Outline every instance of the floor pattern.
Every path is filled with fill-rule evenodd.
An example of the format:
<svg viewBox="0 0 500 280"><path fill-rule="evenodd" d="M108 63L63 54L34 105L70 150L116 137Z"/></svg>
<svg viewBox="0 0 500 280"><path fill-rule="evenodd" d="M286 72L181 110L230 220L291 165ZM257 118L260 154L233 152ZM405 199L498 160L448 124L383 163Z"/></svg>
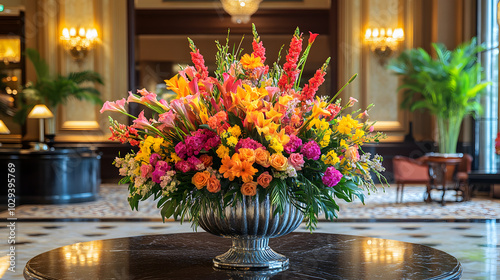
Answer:
<svg viewBox="0 0 500 280"><path fill-rule="evenodd" d="M439 222L431 223L360 223L338 222L323 222L319 224L317 232L356 235L396 240L427 245L446 252L457 258L462 264L464 270L462 279L469 280L493 280L500 279L500 225L493 220L489 220L478 223ZM22 280L22 270L29 259L41 253L58 247L75 243L103 239L142 235L192 232L190 225L173 222L162 223L158 222L18 222L16 241L16 272L5 271L8 266L6 254L8 249L5 243L0 244L0 254L5 257L0 257L0 278L7 280ZM0 236L6 236L8 230L4 226L0 230ZM296 231L307 231L303 226Z"/></svg>
<svg viewBox="0 0 500 280"><path fill-rule="evenodd" d="M427 245L446 252L454 256L462 263L464 271L462 280L489 280L500 279L500 199L490 199L487 195L476 194L470 202L450 202L443 206L436 202L432 203L423 202L425 188L421 186L405 187L404 203L395 203L395 188L387 188L367 196L364 206L359 200L351 203L339 203L340 207L339 219L334 222L319 222L317 232L347 234L383 238ZM38 254L58 247L86 241L150 234L162 234L186 232L192 232L190 225L173 222L162 223L154 201L144 201L140 206L139 211L131 211L126 199L127 195L127 187L111 184L101 186L98 199L92 202L63 205L24 205L16 207L16 228L15 232L16 244L16 273L7 270L9 258L6 254L9 250L7 242L10 231L7 226L0 226L0 236L4 241L0 243L0 278L10 280L23 280L22 271L27 261ZM446 194L446 201L455 201L454 193L450 192ZM6 212L1 212L0 219L8 217ZM433 192L432 196L437 198L442 194L438 192ZM298 231L306 231L302 226Z"/></svg>
<svg viewBox="0 0 500 280"><path fill-rule="evenodd" d="M350 203L338 201L340 207L339 218L348 220L352 219L363 220L376 219L380 220L387 219L447 219L496 219L500 217L500 199L491 199L486 195L475 195L471 201L463 202L455 202L454 192L447 191L445 198L448 203L443 207L438 202L428 203L423 202L426 187L420 186L405 186L403 203L395 203L395 187L381 189L366 196L364 206L359 200ZM96 201L64 205L24 205L16 207L16 217L20 219L61 218L126 218L131 219L138 218L159 219L160 215L155 202L151 200L140 202L139 211L131 211L126 198L128 193L127 187L123 185L103 184L99 192L99 197ZM443 192L433 190L432 195L433 199L438 200ZM5 211L0 214L0 218L7 218L9 214Z"/></svg>

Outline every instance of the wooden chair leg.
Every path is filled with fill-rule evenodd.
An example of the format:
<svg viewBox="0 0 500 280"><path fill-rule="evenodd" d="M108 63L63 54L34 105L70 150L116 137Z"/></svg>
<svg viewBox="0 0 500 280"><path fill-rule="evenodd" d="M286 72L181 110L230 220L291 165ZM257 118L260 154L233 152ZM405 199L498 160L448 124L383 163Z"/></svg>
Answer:
<svg viewBox="0 0 500 280"><path fill-rule="evenodd" d="M401 183L401 194L400 203L404 202L403 201L404 186L404 182L402 185Z"/></svg>
<svg viewBox="0 0 500 280"><path fill-rule="evenodd" d="M396 203L398 203L399 197L400 185L398 182L396 189Z"/></svg>

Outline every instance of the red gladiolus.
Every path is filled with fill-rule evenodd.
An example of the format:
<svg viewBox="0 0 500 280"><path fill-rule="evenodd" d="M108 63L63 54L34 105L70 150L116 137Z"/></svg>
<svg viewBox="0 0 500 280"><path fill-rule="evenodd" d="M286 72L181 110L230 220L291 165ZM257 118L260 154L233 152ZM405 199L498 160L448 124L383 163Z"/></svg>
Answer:
<svg viewBox="0 0 500 280"><path fill-rule="evenodd" d="M198 73L195 75L200 79L204 79L208 77L208 67L205 66L205 62L203 57L204 56L200 54L199 49L196 49L196 52L190 52L192 60L195 66Z"/></svg>
<svg viewBox="0 0 500 280"><path fill-rule="evenodd" d="M302 51L302 38L298 36L293 36L290 45L289 51L286 57L286 62L283 67L284 72L278 82L278 85L281 90L286 91L290 90L293 86L297 77L300 72L297 68L297 64L299 59L300 52Z"/></svg>
<svg viewBox="0 0 500 280"><path fill-rule="evenodd" d="M325 81L324 77L326 73L320 69L318 70L317 70L314 76L310 79L308 84L303 87L302 93L300 97L301 101L312 100L313 100L316 93L320 85Z"/></svg>

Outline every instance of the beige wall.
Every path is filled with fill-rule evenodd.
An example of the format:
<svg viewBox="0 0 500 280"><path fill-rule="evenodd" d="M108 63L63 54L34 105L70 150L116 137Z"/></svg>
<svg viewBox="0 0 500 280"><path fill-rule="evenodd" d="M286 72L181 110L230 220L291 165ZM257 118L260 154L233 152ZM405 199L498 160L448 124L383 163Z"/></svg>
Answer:
<svg viewBox="0 0 500 280"><path fill-rule="evenodd" d="M399 96L396 91L399 80L381 65L378 60L363 41L364 30L369 27L402 27L405 32L405 41L400 45L400 49L419 47L428 49L431 41L443 42L449 47L454 47L461 41L473 36L474 24L472 1L460 0L338 0L339 10L339 58L331 63L339 66L338 82L343 85L354 73L358 73L358 78L344 91L343 98L354 97L360 100L359 108L363 108L372 103L377 104L370 113L371 118L377 121L377 129L386 132L389 137L386 141L402 141L408 130L408 125L411 120L414 124L414 137L418 140L432 140L435 134L433 120L428 114L420 112L410 113L399 108ZM127 35L126 0L26 0L26 21L27 47L37 48L45 59L49 61L52 71L65 74L71 71L94 70L102 74L106 84L100 88L103 100L115 100L126 96L128 91L127 74ZM107 114L103 116L98 113L99 107L83 102L72 101L58 109L57 130L57 140L89 142L106 140L109 135L107 128ZM63 50L58 39L63 27L75 25L87 26L97 28L101 42L82 64L75 63ZM185 42L175 47L179 52L188 55L187 45L184 38L146 36L138 39L138 60L149 61L153 59L169 60L168 55L173 48L173 42ZM318 57L317 62L313 55L308 62L313 68L328 56L327 38L320 38L315 45L325 48L325 52L314 52ZM139 8L157 8L165 3L159 0L148 0L138 2ZM158 42L164 43L170 39L169 51L150 49ZM317 8L328 9L330 2L324 0L316 2ZM36 138L36 125L31 122L28 137ZM33 69L28 64L28 80L34 80ZM196 40L201 44L205 44L206 38L201 37ZM470 122L463 126L470 131ZM468 136L462 139L468 141ZM122 116L112 115L118 118Z"/></svg>
<svg viewBox="0 0 500 280"><path fill-rule="evenodd" d="M127 35L126 0L96 0L92 1L80 0L26 0L26 47L38 49L43 58L47 60L53 75L60 73L64 75L75 71L92 70L96 71L102 75L105 85L98 87L104 100L114 100L127 96L128 87L127 76L128 71L127 54ZM85 101L70 99L65 105L58 108L56 122L56 141L66 141L89 142L106 140L109 136L107 116L103 116L98 113L100 107ZM59 38L64 27L78 27L97 28L100 41L82 62L76 62L66 52L61 45ZM36 124L29 122L28 127L28 134L25 139L36 138ZM28 62L27 80L32 82L36 79L32 66Z"/></svg>

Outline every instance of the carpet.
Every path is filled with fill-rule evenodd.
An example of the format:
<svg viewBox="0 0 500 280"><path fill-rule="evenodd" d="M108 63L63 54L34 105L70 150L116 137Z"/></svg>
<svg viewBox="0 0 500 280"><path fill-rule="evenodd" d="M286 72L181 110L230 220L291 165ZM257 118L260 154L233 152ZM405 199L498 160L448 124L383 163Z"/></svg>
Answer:
<svg viewBox="0 0 500 280"><path fill-rule="evenodd" d="M436 220L488 219L500 219L500 199L493 199L485 195L475 195L470 202L454 202L455 198L453 191L447 192L445 198L448 202L443 206L437 202L427 203L423 201L425 190L425 186L409 186L405 187L403 203L396 203L395 186L379 190L366 196L364 206L359 200L350 203L339 201L339 220L415 220L419 219ZM138 211L132 211L127 201L128 190L126 185L106 184L100 186L99 196L96 201L61 205L21 205L16 208L15 215L18 219L118 219L144 219L161 220L160 211L156 208L156 204L152 199L141 202ZM432 197L437 200L441 197L442 191L432 191ZM0 213L1 218L9 217L7 211Z"/></svg>

